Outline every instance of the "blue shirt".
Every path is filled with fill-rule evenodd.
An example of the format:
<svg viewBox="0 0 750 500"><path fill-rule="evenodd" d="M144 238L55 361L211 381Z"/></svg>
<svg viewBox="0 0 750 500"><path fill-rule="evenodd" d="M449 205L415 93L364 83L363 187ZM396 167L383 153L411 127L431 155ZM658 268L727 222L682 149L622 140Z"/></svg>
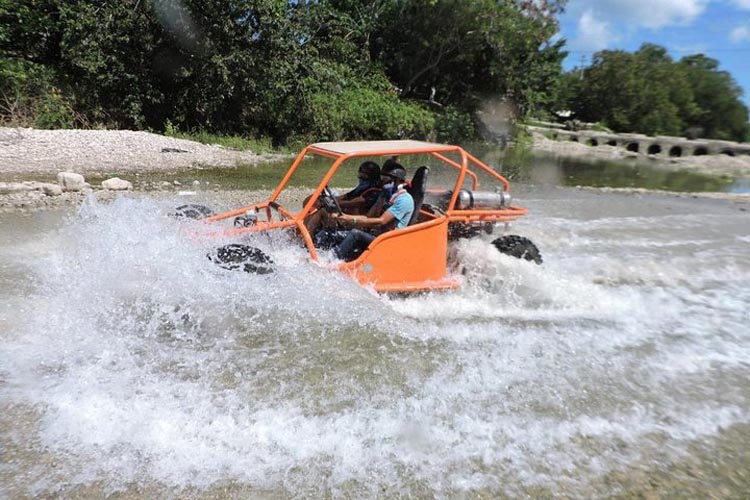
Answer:
<svg viewBox="0 0 750 500"><path fill-rule="evenodd" d="M412 197L409 193L402 189L394 194L389 201L390 206L387 211L388 211L393 215L396 220L395 228L400 229L405 227L408 225L414 210L414 201Z"/></svg>

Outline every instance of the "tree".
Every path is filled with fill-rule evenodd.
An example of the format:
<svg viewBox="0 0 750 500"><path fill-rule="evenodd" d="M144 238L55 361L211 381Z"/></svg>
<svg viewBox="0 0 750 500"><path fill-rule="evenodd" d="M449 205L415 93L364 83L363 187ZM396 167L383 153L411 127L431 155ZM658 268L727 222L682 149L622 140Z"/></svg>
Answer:
<svg viewBox="0 0 750 500"><path fill-rule="evenodd" d="M748 139L747 109L740 100L741 90L728 73L718 70L718 62L701 55L687 57L675 63L662 46L645 44L635 53L620 51L602 51L595 54L591 65L581 73L569 74L560 80L557 89L558 106L568 106L584 121L601 122L618 132L638 132L654 135L682 135L688 130L700 130L705 137L743 141Z"/></svg>
<svg viewBox="0 0 750 500"><path fill-rule="evenodd" d="M373 47L374 59L381 60L389 77L401 90L403 96L427 100L434 94L435 99L444 104L456 105L468 110L474 109L482 98L489 96L508 96L527 109L538 105L546 100L548 88L560 72L562 42L549 43L557 28L555 14L562 8L563 2L525 2L482 0L467 2L460 0L413 0L394 2L384 16L386 20L378 32Z"/></svg>
<svg viewBox="0 0 750 500"><path fill-rule="evenodd" d="M705 137L739 141L750 141L750 126L748 126L748 110L741 101L742 90L729 73L719 70L718 62L701 54L684 57L679 63L686 72L694 97L696 107L687 120L689 127L701 129Z"/></svg>

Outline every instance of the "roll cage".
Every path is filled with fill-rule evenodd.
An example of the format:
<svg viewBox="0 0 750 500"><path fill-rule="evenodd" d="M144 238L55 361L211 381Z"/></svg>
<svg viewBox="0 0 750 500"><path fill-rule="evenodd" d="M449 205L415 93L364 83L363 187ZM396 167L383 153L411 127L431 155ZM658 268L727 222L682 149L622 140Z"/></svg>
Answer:
<svg viewBox="0 0 750 500"><path fill-rule="evenodd" d="M227 229L221 233L227 236L238 236L249 233L279 229L296 229L304 242L312 260L318 262L319 256L311 235L304 223L305 218L315 209L316 203L343 163L351 159L370 157L399 157L399 162L408 163L407 156L424 155L450 167L457 173L452 188L440 193L444 202L440 210L429 210L429 204L424 205L415 223L404 229L386 232L379 236L359 258L351 262L336 264L337 268L353 274L360 282L375 284L375 289L390 291L402 289L441 288L455 286L452 282L445 282L445 268L448 224L478 224L511 221L528 213L525 208L508 204L500 207L485 208L462 205L458 199L466 180L470 179L471 191L479 189L479 172L496 183L502 193L509 193L510 185L506 178L458 146L410 140L392 141L322 142L309 145L299 153L282 179L266 201L245 206L206 218L205 222L215 222L239 216L253 210L265 215L266 221L259 220L254 226ZM436 261L429 265L433 270L400 282L395 275L384 278L374 272L374 263L367 260L387 250L375 251L381 246L391 252L402 254L410 251L406 246L420 245L421 239L424 245L429 245L439 254L441 265ZM311 155L330 158L332 163L302 209L296 213L282 206L278 200L304 159ZM387 258L378 262L379 267L395 265ZM404 248L399 248L398 240L404 240ZM414 265L421 266L417 257ZM445 245L438 242L445 239Z"/></svg>

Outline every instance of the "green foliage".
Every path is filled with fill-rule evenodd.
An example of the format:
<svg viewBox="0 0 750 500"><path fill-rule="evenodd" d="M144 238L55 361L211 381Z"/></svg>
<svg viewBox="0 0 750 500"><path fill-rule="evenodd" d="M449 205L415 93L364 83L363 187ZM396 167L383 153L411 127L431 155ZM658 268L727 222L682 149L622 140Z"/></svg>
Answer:
<svg viewBox="0 0 750 500"><path fill-rule="evenodd" d="M43 66L25 61L9 59L0 59L0 123L21 126L44 128L72 128L76 123L76 117L71 103L61 90L53 84L53 74Z"/></svg>
<svg viewBox="0 0 750 500"><path fill-rule="evenodd" d="M279 152L279 148L275 148L272 144L271 140L267 138L253 138L237 135L217 134L202 130L187 132L182 132L173 124L171 120L167 119L164 124L163 133L165 136L194 141L210 145L218 145L230 149L244 151L252 151L257 153L274 152Z"/></svg>
<svg viewBox="0 0 750 500"><path fill-rule="evenodd" d="M475 126L473 120L472 115L455 107L448 107L436 116L435 129L436 135L438 142L453 143L457 143L469 139L474 139L476 135Z"/></svg>
<svg viewBox="0 0 750 500"><path fill-rule="evenodd" d="M524 111L531 111L549 98L548 89L560 73L562 41L552 44L550 40L557 30L557 22L554 16L561 8L561 2L521 2L486 0L467 2L463 0L415 0L389 3L372 51L383 64L390 79L403 91L403 95L427 100L434 91L434 99L443 104L458 106L467 111L474 111L484 98L502 96L511 99Z"/></svg>
<svg viewBox="0 0 750 500"><path fill-rule="evenodd" d="M425 138L434 125L434 118L429 112L416 105L399 100L395 96L380 93L370 88L354 86L346 89L338 95L327 93L319 93L312 95L309 110L311 120L310 135L328 140L363 139Z"/></svg>
<svg viewBox="0 0 750 500"><path fill-rule="evenodd" d="M167 119L164 124L163 131L164 135L170 137L178 137L180 133L179 130L173 123L170 119Z"/></svg>
<svg viewBox="0 0 750 500"><path fill-rule="evenodd" d="M44 94L36 105L34 123L34 127L44 129L55 129L60 128L65 129L74 127L75 121L74 113L72 108L57 88L52 88L49 93Z"/></svg>
<svg viewBox="0 0 750 500"><path fill-rule="evenodd" d="M702 129L702 135L712 138L741 141L750 141L750 129L748 125L748 110L741 101L742 90L728 72L718 70L718 61L701 55L695 55L682 58L679 64L688 77L694 97L695 104L688 120L689 128Z"/></svg>
<svg viewBox="0 0 750 500"><path fill-rule="evenodd" d="M0 60L0 90L23 104L24 113L3 113L3 120L55 127L90 124L116 128L167 129L167 133L216 134L232 137L270 137L275 146L297 140L415 137L438 137L453 141L475 134L470 117L484 98L498 96L510 99L527 112L538 109L551 99L548 90L560 70L562 43L549 43L557 28L556 16L566 0L540 2L435 0L323 0L308 2L268 0L125 0L121 2L50 0L4 0L0 5L0 51L8 57ZM18 69L6 61L18 61Z"/></svg>

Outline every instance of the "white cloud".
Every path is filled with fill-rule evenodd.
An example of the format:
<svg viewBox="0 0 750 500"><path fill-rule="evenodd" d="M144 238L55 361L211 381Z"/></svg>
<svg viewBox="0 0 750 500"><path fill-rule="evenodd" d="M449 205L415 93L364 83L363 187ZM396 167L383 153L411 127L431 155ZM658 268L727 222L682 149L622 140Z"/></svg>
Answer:
<svg viewBox="0 0 750 500"><path fill-rule="evenodd" d="M690 23L702 14L710 0L581 0L570 6L570 11L581 13L581 21L585 15L594 16L602 22L626 23L630 29L645 28L656 29L671 25L685 25ZM732 0L738 3L750 2L750 0Z"/></svg>
<svg viewBox="0 0 750 500"><path fill-rule="evenodd" d="M575 41L575 46L584 47L590 50L595 51L607 48L612 41L616 37L610 28L610 25L606 22L601 21L595 18L593 11L586 11L581 17L578 22L577 38Z"/></svg>
<svg viewBox="0 0 750 500"><path fill-rule="evenodd" d="M732 0L732 3L737 7L744 10L750 10L750 0Z"/></svg>
<svg viewBox="0 0 750 500"><path fill-rule="evenodd" d="M730 40L734 43L740 43L744 41L750 41L750 27L742 25L744 26L737 26L730 32L729 36Z"/></svg>

